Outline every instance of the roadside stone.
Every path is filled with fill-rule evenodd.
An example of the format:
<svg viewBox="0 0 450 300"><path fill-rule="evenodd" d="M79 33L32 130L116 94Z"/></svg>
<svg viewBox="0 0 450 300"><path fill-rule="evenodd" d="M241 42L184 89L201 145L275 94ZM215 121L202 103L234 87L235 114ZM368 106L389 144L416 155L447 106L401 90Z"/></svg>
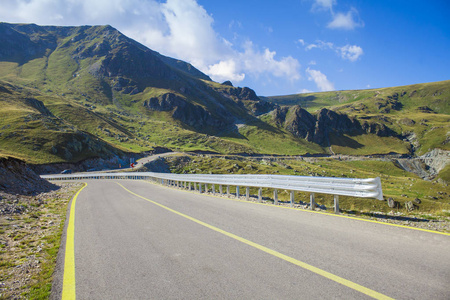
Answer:
<svg viewBox="0 0 450 300"><path fill-rule="evenodd" d="M409 211L413 211L415 209L414 204L412 201L407 201L409 202L405 202L405 208Z"/></svg>
<svg viewBox="0 0 450 300"><path fill-rule="evenodd" d="M421 200L419 198L415 198L413 201L415 202L413 203L420 204L421 204Z"/></svg>
<svg viewBox="0 0 450 300"><path fill-rule="evenodd" d="M395 208L396 204L394 200L393 201L393 197L392 199L391 197L387 199L387 203L390 208Z"/></svg>

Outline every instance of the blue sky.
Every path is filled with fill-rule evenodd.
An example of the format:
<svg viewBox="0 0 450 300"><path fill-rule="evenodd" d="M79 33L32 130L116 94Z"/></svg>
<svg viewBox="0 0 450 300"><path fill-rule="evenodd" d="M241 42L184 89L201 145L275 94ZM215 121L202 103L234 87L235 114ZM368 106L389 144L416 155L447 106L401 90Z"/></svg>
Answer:
<svg viewBox="0 0 450 300"><path fill-rule="evenodd" d="M320 0L246 1L230 0L226 1L204 0L55 0L2 0L0 11L0 21L10 22L35 23L41 25L93 25L110 24L132 38L165 55L188 61L217 81L231 80L235 86L248 86L254 89L258 95L278 95L315 91L376 88L444 80L450 79L450 20L450 1L399 1Z"/></svg>

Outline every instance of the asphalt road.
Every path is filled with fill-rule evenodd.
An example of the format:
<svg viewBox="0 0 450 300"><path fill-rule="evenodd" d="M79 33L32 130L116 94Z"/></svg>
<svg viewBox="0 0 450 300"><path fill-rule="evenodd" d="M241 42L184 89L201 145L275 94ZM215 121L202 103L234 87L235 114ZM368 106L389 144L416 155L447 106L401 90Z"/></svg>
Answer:
<svg viewBox="0 0 450 300"><path fill-rule="evenodd" d="M79 195L75 207L74 255L75 261L76 295L78 299L361 299L384 296L400 299L450 299L450 236L335 216L207 196L160 186L141 181L119 180L87 181L88 185Z"/></svg>

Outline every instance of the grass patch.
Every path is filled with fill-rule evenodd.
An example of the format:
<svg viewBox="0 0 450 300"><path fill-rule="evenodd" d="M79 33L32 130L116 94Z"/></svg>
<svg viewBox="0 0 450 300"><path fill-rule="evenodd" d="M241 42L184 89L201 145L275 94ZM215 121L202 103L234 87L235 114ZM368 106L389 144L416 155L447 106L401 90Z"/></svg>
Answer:
<svg viewBox="0 0 450 300"><path fill-rule="evenodd" d="M0 299L11 299L21 297L28 299L48 299L50 295L57 255L60 245L62 232L64 227L68 202L82 185L78 183L64 184L62 189L47 194L45 201L35 206L29 205L29 210L22 214L9 217L1 216L1 228L0 237L2 241L2 254L0 262L0 278L6 285L2 287ZM33 197L19 197L19 204L27 202L34 202ZM46 215L45 218L34 218L30 215Z"/></svg>

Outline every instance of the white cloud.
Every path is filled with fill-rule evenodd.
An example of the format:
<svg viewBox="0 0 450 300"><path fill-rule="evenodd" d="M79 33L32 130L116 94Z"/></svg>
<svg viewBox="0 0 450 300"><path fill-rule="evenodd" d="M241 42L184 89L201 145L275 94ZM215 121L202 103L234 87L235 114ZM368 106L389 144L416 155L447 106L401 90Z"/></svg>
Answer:
<svg viewBox="0 0 450 300"><path fill-rule="evenodd" d="M307 89L303 89L298 93L313 93L313 91Z"/></svg>
<svg viewBox="0 0 450 300"><path fill-rule="evenodd" d="M353 8L346 13L347 14L341 13L339 13L333 14L333 19L327 26L328 28L335 29L353 30L355 28L364 26L364 23L360 20L359 19L359 15L357 10Z"/></svg>
<svg viewBox="0 0 450 300"><path fill-rule="evenodd" d="M332 50L339 54L342 58L348 60L352 62L358 60L363 53L363 49L359 46L355 45L350 45L348 44L342 47L336 46L332 43L319 40L318 40L313 44L309 44L305 43L305 50L308 51L316 48L322 50Z"/></svg>
<svg viewBox="0 0 450 300"><path fill-rule="evenodd" d="M308 44L305 48L305 50L309 51L310 50L315 49L313 48L318 48L318 45L314 44Z"/></svg>
<svg viewBox="0 0 450 300"><path fill-rule="evenodd" d="M317 40L315 44L308 44L305 48L305 50L310 50L316 48L323 50L329 49L333 49L334 48L334 44L330 42L326 42L319 40Z"/></svg>
<svg viewBox="0 0 450 300"><path fill-rule="evenodd" d="M275 59L276 52L266 48L263 52L258 51L254 46L252 42L248 41L244 46L245 50L243 53L239 53L239 59L243 64L242 68L249 73L252 73L257 76L262 73L269 73L277 77L284 77L291 81L300 79L299 69L300 65L297 60L290 56L281 58L279 61Z"/></svg>
<svg viewBox="0 0 450 300"><path fill-rule="evenodd" d="M92 25L109 24L130 37L163 54L187 61L216 80L232 80L238 82L246 78L246 74L257 77L263 75L267 78L278 77L290 80L296 80L300 78L299 70L300 66L299 62L291 56L278 58L275 51L267 49L261 51L250 42L244 46L243 50L237 50L235 46L218 34L213 28L214 19L205 9L194 0L167 0L162 3L156 0L3 0L0 9L0 21L11 22L36 23L42 25ZM243 26L235 20L230 26Z"/></svg>
<svg viewBox="0 0 450 300"><path fill-rule="evenodd" d="M363 53L363 51L361 47L354 45L346 45L337 49L341 52L340 53L342 58L345 59L349 60L353 62L357 60Z"/></svg>
<svg viewBox="0 0 450 300"><path fill-rule="evenodd" d="M316 65L317 64L315 60L312 60L307 64L312 65Z"/></svg>
<svg viewBox="0 0 450 300"><path fill-rule="evenodd" d="M346 13L339 12L335 13L332 7L338 4L336 0L313 0L312 11L321 11L325 10L330 12L332 19L332 21L328 23L327 27L331 29L335 29L352 30L358 27L364 27L364 22L359 18L359 14L357 10L353 7Z"/></svg>
<svg viewBox="0 0 450 300"><path fill-rule="evenodd" d="M334 90L334 84L327 79L326 75L319 71L320 70L315 70L311 69L308 67L305 72L309 75L308 80L313 81L320 90L321 91L330 91Z"/></svg>
<svg viewBox="0 0 450 300"><path fill-rule="evenodd" d="M332 12L333 5L337 4L336 3L336 0L314 0L313 6L312 8L313 10L324 9L330 10Z"/></svg>
<svg viewBox="0 0 450 300"><path fill-rule="evenodd" d="M228 80L235 82L239 82L245 79L245 73L239 73L238 69L234 60L229 60L225 61L220 61L219 63L209 66L207 72L215 81L222 82Z"/></svg>
<svg viewBox="0 0 450 300"><path fill-rule="evenodd" d="M298 41L303 47L305 45L305 41L302 39L298 39Z"/></svg>

